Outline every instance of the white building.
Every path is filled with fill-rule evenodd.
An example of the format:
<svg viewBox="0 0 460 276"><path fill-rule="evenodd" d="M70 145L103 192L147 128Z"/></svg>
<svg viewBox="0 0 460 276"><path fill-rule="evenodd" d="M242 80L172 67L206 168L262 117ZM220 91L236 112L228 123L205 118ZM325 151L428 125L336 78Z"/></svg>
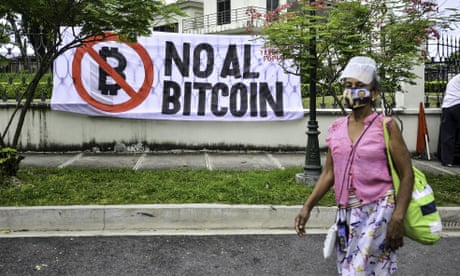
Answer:
<svg viewBox="0 0 460 276"><path fill-rule="evenodd" d="M194 34L213 34L217 33L224 34L246 34L251 29L261 27L264 22L264 15L269 11L275 10L279 6L291 2L295 2L295 0L215 0L208 1L195 0L190 0L179 4L182 11L188 15L188 17L175 18L171 23L167 24L160 22L154 28L154 30ZM258 17L257 14L262 16Z"/></svg>

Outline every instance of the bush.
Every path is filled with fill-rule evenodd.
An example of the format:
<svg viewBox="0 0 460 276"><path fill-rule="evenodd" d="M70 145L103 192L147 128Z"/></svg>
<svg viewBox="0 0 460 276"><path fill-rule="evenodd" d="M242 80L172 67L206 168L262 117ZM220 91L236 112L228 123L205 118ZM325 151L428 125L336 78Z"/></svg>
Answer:
<svg viewBox="0 0 460 276"><path fill-rule="evenodd" d="M0 100L5 102L9 100L13 100L17 101L19 98L25 91L28 85L32 79L34 75L33 74L23 73L11 74L13 73L0 73ZM51 98L52 90L52 74L46 74L38 84L34 99L38 99L44 101Z"/></svg>
<svg viewBox="0 0 460 276"><path fill-rule="evenodd" d="M5 147L0 149L0 184L4 184L9 177L16 176L17 173L19 169L19 165L20 161L25 157L17 155L17 150L13 148L7 147Z"/></svg>

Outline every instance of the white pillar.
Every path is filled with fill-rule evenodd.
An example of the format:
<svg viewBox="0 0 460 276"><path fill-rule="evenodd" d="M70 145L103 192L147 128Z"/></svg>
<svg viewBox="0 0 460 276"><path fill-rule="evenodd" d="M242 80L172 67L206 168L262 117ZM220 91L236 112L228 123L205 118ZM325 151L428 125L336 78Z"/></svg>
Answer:
<svg viewBox="0 0 460 276"><path fill-rule="evenodd" d="M425 67L423 63L414 67L413 71L418 77L414 80L416 84L412 85L405 83L402 84L402 90L405 92L396 92L395 97L395 103L397 108L410 109L419 109L420 102L424 102L424 81L425 83L424 73Z"/></svg>

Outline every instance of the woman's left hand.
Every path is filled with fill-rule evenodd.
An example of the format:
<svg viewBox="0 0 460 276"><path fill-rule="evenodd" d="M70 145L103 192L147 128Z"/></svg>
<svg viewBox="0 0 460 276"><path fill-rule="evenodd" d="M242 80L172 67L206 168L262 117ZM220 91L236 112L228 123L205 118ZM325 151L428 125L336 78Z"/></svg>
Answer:
<svg viewBox="0 0 460 276"><path fill-rule="evenodd" d="M404 228L403 224L403 220L396 219L392 218L388 226L386 238L385 243L385 250L396 250L401 247L403 246Z"/></svg>

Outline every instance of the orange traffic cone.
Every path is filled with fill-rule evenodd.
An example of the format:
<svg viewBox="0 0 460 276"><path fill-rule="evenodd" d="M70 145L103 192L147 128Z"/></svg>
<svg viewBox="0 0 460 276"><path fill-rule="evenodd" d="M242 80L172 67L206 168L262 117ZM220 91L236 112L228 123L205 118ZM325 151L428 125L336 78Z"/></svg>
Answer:
<svg viewBox="0 0 460 276"><path fill-rule="evenodd" d="M418 120L417 140L416 147L416 151L418 154L422 154L424 150L426 150L427 158L429 161L431 159L430 155L428 131L426 121L424 109L423 102L420 102Z"/></svg>

